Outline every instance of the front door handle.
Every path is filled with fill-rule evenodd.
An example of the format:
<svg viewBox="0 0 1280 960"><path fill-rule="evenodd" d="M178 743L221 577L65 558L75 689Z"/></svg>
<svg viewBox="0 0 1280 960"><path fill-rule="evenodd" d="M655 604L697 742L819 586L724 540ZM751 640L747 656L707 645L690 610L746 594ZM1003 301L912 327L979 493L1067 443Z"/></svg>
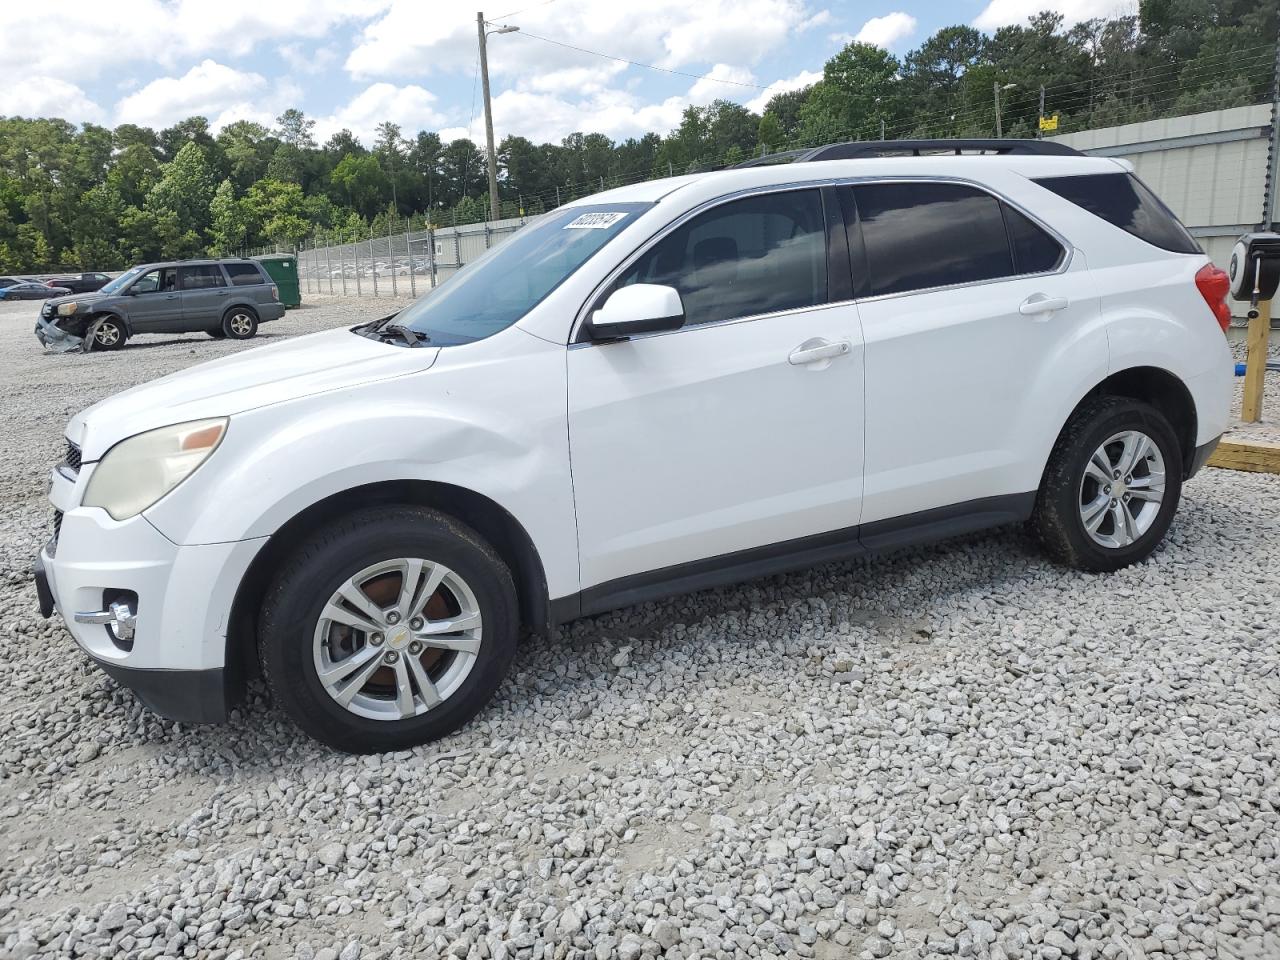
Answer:
<svg viewBox="0 0 1280 960"><path fill-rule="evenodd" d="M1025 316L1038 316L1055 312L1065 309L1070 304L1066 297L1049 297L1044 294L1037 293L1030 296L1019 305L1019 313Z"/></svg>
<svg viewBox="0 0 1280 960"><path fill-rule="evenodd" d="M852 348L850 342L846 340L831 342L818 338L818 339L806 341L791 352L788 357L789 363L793 365L802 365L832 359L850 353Z"/></svg>

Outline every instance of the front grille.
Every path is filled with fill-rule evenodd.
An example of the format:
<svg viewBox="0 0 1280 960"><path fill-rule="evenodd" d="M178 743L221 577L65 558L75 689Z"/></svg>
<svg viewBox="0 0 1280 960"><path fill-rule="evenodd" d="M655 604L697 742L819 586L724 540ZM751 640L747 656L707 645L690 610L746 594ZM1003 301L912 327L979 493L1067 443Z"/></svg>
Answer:
<svg viewBox="0 0 1280 960"><path fill-rule="evenodd" d="M67 440L67 449L64 462L66 466L70 468L73 473L78 473L82 464L82 459L81 450L77 444Z"/></svg>
<svg viewBox="0 0 1280 960"><path fill-rule="evenodd" d="M55 556L62 523L63 519L63 512L55 510L52 523L53 535L49 545L50 556Z"/></svg>

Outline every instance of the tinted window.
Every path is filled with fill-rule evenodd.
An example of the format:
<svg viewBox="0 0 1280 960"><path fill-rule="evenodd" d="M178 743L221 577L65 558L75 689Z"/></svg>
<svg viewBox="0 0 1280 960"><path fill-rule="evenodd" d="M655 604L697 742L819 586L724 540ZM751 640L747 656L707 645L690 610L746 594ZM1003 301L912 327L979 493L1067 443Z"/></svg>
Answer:
<svg viewBox="0 0 1280 960"><path fill-rule="evenodd" d="M265 282L257 266L249 263L228 263L223 265L231 280L232 285L253 285Z"/></svg>
<svg viewBox="0 0 1280 960"><path fill-rule="evenodd" d="M627 270L616 286L647 282L672 286L681 294L688 326L814 305L827 300L825 226L820 195L815 189L755 196L729 202L690 220L660 241Z"/></svg>
<svg viewBox="0 0 1280 960"><path fill-rule="evenodd" d="M196 290L222 287L226 285L220 268L217 264L207 265L187 266L179 268L178 277L180 290Z"/></svg>
<svg viewBox="0 0 1280 960"><path fill-rule="evenodd" d="M989 194L963 185L931 183L889 183L861 185L853 187L865 244L870 294L876 295L986 280L1012 275L1015 271L999 202Z"/></svg>
<svg viewBox="0 0 1280 960"><path fill-rule="evenodd" d="M1043 178L1035 181L1040 185L1133 235L1153 245L1173 252L1195 254L1202 252L1196 241L1156 196L1131 173L1112 173Z"/></svg>
<svg viewBox="0 0 1280 960"><path fill-rule="evenodd" d="M1065 252L1058 241L1020 212L1006 204L1002 204L1009 238L1013 250L1016 273L1028 274L1052 271L1060 264Z"/></svg>

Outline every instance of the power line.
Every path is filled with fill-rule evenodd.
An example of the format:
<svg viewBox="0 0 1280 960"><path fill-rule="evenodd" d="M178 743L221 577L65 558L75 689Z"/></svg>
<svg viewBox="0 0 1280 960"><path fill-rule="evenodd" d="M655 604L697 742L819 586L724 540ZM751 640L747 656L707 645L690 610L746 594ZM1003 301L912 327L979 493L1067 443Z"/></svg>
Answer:
<svg viewBox="0 0 1280 960"><path fill-rule="evenodd" d="M486 23L490 23L519 15L528 11L548 5L556 1L554 0L543 0L543 2L530 5L517 10L494 17L493 20L486 19Z"/></svg>
<svg viewBox="0 0 1280 960"><path fill-rule="evenodd" d="M515 35L529 38L605 59L668 74L699 80L704 80L741 87L759 90L768 90L767 86L758 84L724 79L708 75L698 75L645 63L592 50L520 30Z"/></svg>

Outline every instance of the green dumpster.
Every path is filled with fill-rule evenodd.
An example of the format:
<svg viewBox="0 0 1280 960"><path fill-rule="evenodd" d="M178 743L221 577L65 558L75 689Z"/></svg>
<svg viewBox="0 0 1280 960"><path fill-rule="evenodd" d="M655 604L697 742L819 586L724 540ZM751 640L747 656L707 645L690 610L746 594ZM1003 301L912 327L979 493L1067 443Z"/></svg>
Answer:
<svg viewBox="0 0 1280 960"><path fill-rule="evenodd" d="M280 300L286 308L300 306L301 300L296 256L289 254L273 254L255 257L278 287Z"/></svg>

